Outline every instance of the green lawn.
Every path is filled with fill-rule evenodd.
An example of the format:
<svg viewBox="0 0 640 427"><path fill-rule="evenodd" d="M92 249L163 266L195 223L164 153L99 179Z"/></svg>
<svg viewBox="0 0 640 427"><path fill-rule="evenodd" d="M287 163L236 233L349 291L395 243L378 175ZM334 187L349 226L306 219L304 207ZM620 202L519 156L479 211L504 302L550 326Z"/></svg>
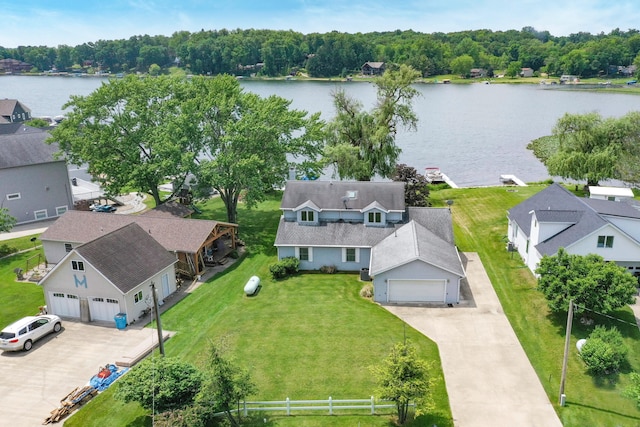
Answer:
<svg viewBox="0 0 640 427"><path fill-rule="evenodd" d="M453 424L436 345L379 306L358 296L362 285L357 274L306 274L276 282L270 279L267 267L277 259L273 243L280 213L279 198L274 197L255 210L239 209L240 234L247 244L247 254L241 261L206 283L162 315L163 328L178 332L165 345L167 356L176 356L198 365L202 364L209 342L224 339L237 363L250 370L259 390L253 399L272 400L328 399L369 398L374 392L375 384L368 369L386 356L394 344L406 338L417 347L421 357L435 362L435 411L413 421L409 426L449 426ZM99 396L66 422L64 426L149 426L151 421L137 404L124 405L113 398L111 391ZM264 415L272 426L366 425L371 426L390 426L393 410L386 415L372 417L365 412L347 411L339 417L330 417L323 412L311 412L305 416L284 417L268 414L259 416L260 426ZM224 219L224 211L219 198L202 207L202 217ZM246 297L243 292L244 283L254 274L261 277L262 288L256 297Z"/></svg>
<svg viewBox="0 0 640 427"><path fill-rule="evenodd" d="M405 331L402 323L379 307L358 297L360 285L355 275L308 274L275 283L269 279L268 265L276 260L273 240L279 214L279 202L275 197L251 212L240 208L240 232L248 247L248 255L238 264L204 285L163 316L163 327L179 332L166 345L166 352L199 364L208 341L225 337L238 363L250 369L259 387L258 399L320 399L370 396L374 387L367 368L386 354L392 344L403 338ZM587 336L594 326L586 327L575 320L566 386L567 407L557 406L563 350L566 316L550 314L542 295L536 291L534 277L516 256L506 252L506 210L543 188L543 186L454 189L431 192L434 205L444 205L445 200L451 199L457 243L461 250L479 253L508 317L564 426L640 426L640 413L632 401L621 396L631 370L640 371L640 334L630 309L619 310L612 315L628 323L596 318L596 324L616 325L621 331L629 348L629 366L614 378L593 378L587 374L575 348L576 340ZM151 422L142 409L133 404L123 405L111 397L112 391L108 391L92 401L64 425L71 426L148 426ZM23 264L30 254L0 261L0 319L5 322L30 313L43 302L42 293L36 285L14 283L12 269ZM361 425L388 426L390 417L351 416L329 417L315 414L302 417L270 417L269 426ZM436 393L436 411L432 417L422 417L411 425L453 425L441 374L438 370ZM426 359L438 360L437 348L410 327L405 332ZM241 294L245 282L253 273L261 276L264 285L257 297L249 298ZM219 201L203 206L203 217L224 219L224 211ZM12 308L14 314L7 314L5 308Z"/></svg>
<svg viewBox="0 0 640 427"><path fill-rule="evenodd" d="M567 406L559 407L558 402L566 323L566 315L554 315L550 313L542 294L535 290L535 279L516 254L510 254L505 250L507 229L506 210L544 188L540 186L525 187L502 187L446 190L432 193L434 203L443 204L446 199L455 200L452 207L457 243L461 250L478 252L502 304L505 312L539 377L551 401L555 405L564 426L640 426L640 412L632 401L621 396L621 391L628 385L628 373L632 370L640 371L640 334L631 310L627 308L616 311L613 316L627 323L596 317L594 326L584 327L577 318L574 323L565 392L567 396ZM587 374L583 363L579 358L575 345L577 339L586 338L596 324L614 325L621 331L630 350L628 359L630 366L614 378L594 378Z"/></svg>
<svg viewBox="0 0 640 427"><path fill-rule="evenodd" d="M5 245L21 250L27 251L0 259L0 328L1 328L27 315L34 315L44 303L44 298L42 290L37 284L30 282L17 282L14 269L20 268L26 271L27 261L37 255L42 253L41 248L33 249L33 244L30 240L30 236L21 238L0 242L0 246Z"/></svg>

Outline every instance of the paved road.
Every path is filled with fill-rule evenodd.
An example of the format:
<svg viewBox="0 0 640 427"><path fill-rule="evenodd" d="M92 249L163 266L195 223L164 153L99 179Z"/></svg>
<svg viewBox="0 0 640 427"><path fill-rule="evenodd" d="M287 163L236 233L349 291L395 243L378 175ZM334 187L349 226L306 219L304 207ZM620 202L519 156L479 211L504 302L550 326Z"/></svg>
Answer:
<svg viewBox="0 0 640 427"><path fill-rule="evenodd" d="M384 307L433 340L438 344L455 427L484 427L507 426L530 427L562 427L561 423L525 353L507 319L478 255L474 253L466 253L467 263L466 268L469 287L461 304L452 308L392 306Z"/></svg>

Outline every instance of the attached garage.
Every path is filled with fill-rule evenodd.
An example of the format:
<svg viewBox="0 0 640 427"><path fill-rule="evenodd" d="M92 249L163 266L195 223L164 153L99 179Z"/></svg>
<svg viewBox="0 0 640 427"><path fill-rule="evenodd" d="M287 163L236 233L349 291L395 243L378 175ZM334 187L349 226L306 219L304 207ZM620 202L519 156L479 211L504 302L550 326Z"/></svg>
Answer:
<svg viewBox="0 0 640 427"><path fill-rule="evenodd" d="M387 302L398 303L437 302L443 303L446 302L446 280L425 280L389 279L387 283L388 289L387 294L388 298Z"/></svg>
<svg viewBox="0 0 640 427"><path fill-rule="evenodd" d="M89 303L90 317L92 321L113 321L116 314L121 312L119 301L117 299L98 297L88 297Z"/></svg>
<svg viewBox="0 0 640 427"><path fill-rule="evenodd" d="M48 312L64 317L80 318L80 304L78 295L61 292L49 292L49 303Z"/></svg>

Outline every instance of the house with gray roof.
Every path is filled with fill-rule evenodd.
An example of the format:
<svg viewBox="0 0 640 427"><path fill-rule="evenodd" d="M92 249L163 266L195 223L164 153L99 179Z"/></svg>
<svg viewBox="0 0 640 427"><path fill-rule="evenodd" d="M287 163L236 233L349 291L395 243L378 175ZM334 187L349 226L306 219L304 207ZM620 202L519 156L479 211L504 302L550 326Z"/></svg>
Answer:
<svg viewBox="0 0 640 427"><path fill-rule="evenodd" d="M116 314L125 313L128 324L135 320L152 304L151 283L155 285L157 295L160 302L176 290L175 267L177 260L176 255L169 252L138 224L132 222L77 247L68 252L39 283L43 288L48 312L67 318L79 319L85 322L94 321L104 321L113 322Z"/></svg>
<svg viewBox="0 0 640 427"><path fill-rule="evenodd" d="M301 270L318 270L325 266L334 267L341 271L361 272L361 277L370 276L374 286L374 300L381 303L420 303L425 302L458 303L460 295L460 282L466 275L454 243L451 213L448 208L425 208L405 207L403 182L296 181L287 181L281 205L282 213L275 241L279 259L294 257L299 258Z"/></svg>
<svg viewBox="0 0 640 427"><path fill-rule="evenodd" d="M187 219L165 214L166 212L156 214L126 215L73 210L61 216L40 236L48 265L57 264L70 252L80 246L98 239L132 223L136 223L151 237L168 251L178 257L177 271L185 276L192 277L203 274L209 266L214 266L236 248L237 225L213 220Z"/></svg>
<svg viewBox="0 0 640 427"><path fill-rule="evenodd" d="M22 122L26 121L31 120L31 110L19 101L15 99L0 99L0 117L1 123L11 123Z"/></svg>
<svg viewBox="0 0 640 427"><path fill-rule="evenodd" d="M0 207L7 208L10 215L17 219L17 224L23 224L58 217L73 208L73 195L65 158L56 158L55 154L59 149L57 144L48 144L44 141L50 136L47 131L26 126L15 123L10 124L0 124Z"/></svg>
<svg viewBox="0 0 640 427"><path fill-rule="evenodd" d="M534 272L542 256L556 254L559 248L564 248L570 254L585 255L593 253L627 268L633 275L640 276L640 210L628 201L619 201L577 197L559 184L553 184L508 211L508 232L509 246L518 252L530 270Z"/></svg>

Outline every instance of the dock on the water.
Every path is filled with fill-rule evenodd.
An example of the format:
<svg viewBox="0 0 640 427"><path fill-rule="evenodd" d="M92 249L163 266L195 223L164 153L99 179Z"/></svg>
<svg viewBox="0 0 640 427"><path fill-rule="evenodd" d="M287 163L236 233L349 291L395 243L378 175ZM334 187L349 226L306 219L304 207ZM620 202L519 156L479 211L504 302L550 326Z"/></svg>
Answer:
<svg viewBox="0 0 640 427"><path fill-rule="evenodd" d="M500 180L503 184L508 185L527 186L527 184L523 181L514 175L512 174L504 174L500 175Z"/></svg>
<svg viewBox="0 0 640 427"><path fill-rule="evenodd" d="M452 188L459 188L457 184L450 179L446 174L442 173L442 180Z"/></svg>

